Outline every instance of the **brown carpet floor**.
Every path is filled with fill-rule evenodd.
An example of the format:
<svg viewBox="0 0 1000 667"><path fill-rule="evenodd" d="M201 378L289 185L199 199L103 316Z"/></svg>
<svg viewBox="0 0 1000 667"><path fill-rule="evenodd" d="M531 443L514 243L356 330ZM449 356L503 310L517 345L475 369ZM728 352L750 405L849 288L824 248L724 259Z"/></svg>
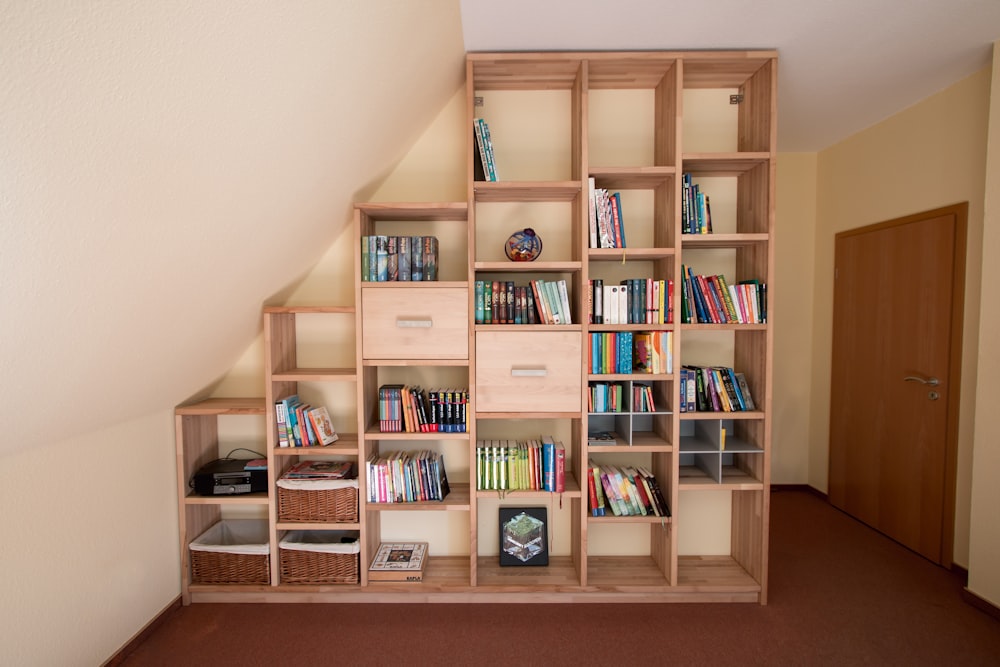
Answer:
<svg viewBox="0 0 1000 667"><path fill-rule="evenodd" d="M1000 621L963 601L960 575L936 566L835 509L808 491L780 490L772 494L769 604L555 604L535 605L435 604L373 605L307 604L197 604L174 610L145 641L120 663L129 667L193 665L602 665L1000 665Z"/></svg>

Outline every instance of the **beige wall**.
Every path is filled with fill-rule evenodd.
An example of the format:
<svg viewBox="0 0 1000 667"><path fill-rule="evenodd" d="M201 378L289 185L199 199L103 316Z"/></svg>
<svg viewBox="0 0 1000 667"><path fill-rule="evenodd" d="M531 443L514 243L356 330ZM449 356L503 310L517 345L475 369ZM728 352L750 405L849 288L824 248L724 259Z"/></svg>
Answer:
<svg viewBox="0 0 1000 667"><path fill-rule="evenodd" d="M776 187L775 283L769 290L773 305L774 334L772 460L772 484L803 484L808 480L809 458L811 370L813 338L813 322L811 316L814 282L813 255L815 246L817 153L782 153L778 155Z"/></svg>
<svg viewBox="0 0 1000 667"><path fill-rule="evenodd" d="M969 513L979 330L983 224L984 175L989 105L990 72L987 68L879 124L821 152L818 158L816 250L813 313L813 347L809 468L808 482L817 489L827 491L830 363L832 313L834 236L838 232L958 202L969 202L965 314L964 324L954 562L968 565Z"/></svg>
<svg viewBox="0 0 1000 667"><path fill-rule="evenodd" d="M997 519L997 509L1000 505L1000 485L997 480L1000 469L1000 444L995 423L989 416L976 420L972 480L968 590L1000 607L1000 523ZM1000 41L994 44L989 140L987 150L986 185L982 253L984 257L1000 258ZM990 416L1000 400L1000 348L996 343L1000 325L1000 305L994 296L983 300L980 310L980 342L978 358L979 375L975 400L978 414ZM1000 284L1000 262L990 261L982 266L982 284L995 286Z"/></svg>
<svg viewBox="0 0 1000 667"><path fill-rule="evenodd" d="M366 196L418 138L463 80L463 48L458 0L270 3L210 3L187 0L148 0L142 3L30 3L0 0L0 147L0 248L3 357L0 361L0 494L3 534L0 540L0 665L99 665L180 594L173 406L205 391L231 367L220 391L263 393L259 344L239 358L260 330L260 304L310 270L346 226L352 200Z"/></svg>
<svg viewBox="0 0 1000 667"><path fill-rule="evenodd" d="M178 595L180 582L173 430L173 408L66 441L20 451L4 457L0 466L0 504L3 514L3 536L0 540L0 592L0 665L96 665L102 663Z"/></svg>

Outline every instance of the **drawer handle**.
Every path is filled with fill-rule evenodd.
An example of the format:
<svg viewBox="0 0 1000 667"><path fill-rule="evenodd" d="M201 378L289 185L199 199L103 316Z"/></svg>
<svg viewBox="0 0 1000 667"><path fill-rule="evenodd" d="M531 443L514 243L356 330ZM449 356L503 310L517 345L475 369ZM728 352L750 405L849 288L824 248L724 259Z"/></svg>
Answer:
<svg viewBox="0 0 1000 667"><path fill-rule="evenodd" d="M419 319L403 319L401 318L396 321L397 328L430 328L433 326L433 322L431 318Z"/></svg>
<svg viewBox="0 0 1000 667"><path fill-rule="evenodd" d="M511 367L511 377L543 377L547 376L547 368L517 368Z"/></svg>

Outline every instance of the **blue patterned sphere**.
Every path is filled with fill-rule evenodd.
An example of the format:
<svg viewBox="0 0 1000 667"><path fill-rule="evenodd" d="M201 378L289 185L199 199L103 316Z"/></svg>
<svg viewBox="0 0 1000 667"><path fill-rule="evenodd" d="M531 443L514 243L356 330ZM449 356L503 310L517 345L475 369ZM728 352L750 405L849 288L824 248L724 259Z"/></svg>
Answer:
<svg viewBox="0 0 1000 667"><path fill-rule="evenodd" d="M539 257L542 251L542 239L530 228L526 228L512 234L505 243L505 252L507 257L512 261L533 261Z"/></svg>

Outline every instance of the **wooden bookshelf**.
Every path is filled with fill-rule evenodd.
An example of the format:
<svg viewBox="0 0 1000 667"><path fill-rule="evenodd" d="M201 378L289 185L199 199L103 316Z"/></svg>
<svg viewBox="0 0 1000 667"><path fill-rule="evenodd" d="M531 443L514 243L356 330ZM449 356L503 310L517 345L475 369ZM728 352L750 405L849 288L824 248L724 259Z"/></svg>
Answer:
<svg viewBox="0 0 1000 667"><path fill-rule="evenodd" d="M773 335L771 324L680 324L680 296L675 292L673 321L662 324L589 324L587 286L593 278L646 277L681 284L681 266L718 263L729 280L773 280L777 53L772 51L468 53L466 60L466 201L454 202L372 202L355 204L354 305L267 306L264 310L265 384L263 399L212 399L176 408L184 601L400 602L766 602ZM266 513L271 551L269 585L207 585L190 583L187 542L234 508ZM566 446L565 492L476 490L476 442L482 433L508 433L511 440L537 439L550 425ZM218 418L231 415L264 418L270 491L241 497L201 498L188 495L184 480L218 449ZM356 521L279 521L276 508L276 477L296 460L312 457L353 460L360 470ZM288 530L333 530L346 530L359 538L359 583L348 585L292 585L280 580L277 544ZM432 384L469 390L465 433L382 433L378 427L378 387L389 383ZM476 280L530 281L535 275L567 282L573 325L475 324ZM436 450L445 456L451 492L443 501L404 503L368 502L365 460L382 452ZM590 460L647 466L654 474L673 516L591 516L587 472ZM298 392L338 391L344 386L353 412L330 447L280 448L275 439L274 401ZM446 235L450 248L439 259L439 281L363 281L361 238L377 234ZM672 331L673 370L658 374L589 374L590 333ZM758 409L740 413L683 413L678 409L681 364L730 366L746 374ZM549 506L548 529L561 535L546 566L502 567L495 542L496 506ZM430 541L430 556L421 582L368 582L367 566L381 541ZM623 248L589 248L590 178L600 188L621 192L629 243ZM629 412L610 430L616 414L587 412L588 381L653 384L657 412ZM682 177L684 173L731 194L732 203L713 211L714 234L681 233ZM730 419L741 443L715 455L711 475L690 460L699 447L681 443L694 425ZM540 215L547 253L535 262L505 262L494 239L529 225ZM728 551L699 553L703 516L693 520L688 505L705 496L724 499L730 510L711 530L731 536ZM471 119L480 117L490 122L500 181L477 180L479 155ZM312 347L341 351L335 363L317 363L302 330L306 320L332 320L334 333L312 341ZM702 116L728 119L731 146L704 145L697 129ZM527 379L498 366L500 361L526 356L538 373ZM619 434L616 444L589 445L587 431L596 424ZM541 131L524 141L517 123L532 125L539 118ZM518 120L503 117L512 110L530 113ZM511 229L498 237L497 218Z"/></svg>

